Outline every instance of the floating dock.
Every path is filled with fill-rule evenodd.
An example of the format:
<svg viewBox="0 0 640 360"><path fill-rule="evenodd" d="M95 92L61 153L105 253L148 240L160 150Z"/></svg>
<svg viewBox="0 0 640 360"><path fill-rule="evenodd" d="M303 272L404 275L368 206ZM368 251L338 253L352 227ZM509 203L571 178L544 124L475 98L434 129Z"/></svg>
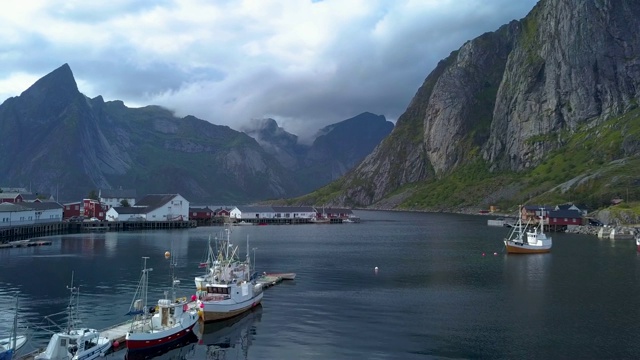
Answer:
<svg viewBox="0 0 640 360"><path fill-rule="evenodd" d="M5 248L12 248L29 247L40 246L51 245L53 241L37 240L32 240L28 239L30 240L21 240L0 244L0 249Z"/></svg>

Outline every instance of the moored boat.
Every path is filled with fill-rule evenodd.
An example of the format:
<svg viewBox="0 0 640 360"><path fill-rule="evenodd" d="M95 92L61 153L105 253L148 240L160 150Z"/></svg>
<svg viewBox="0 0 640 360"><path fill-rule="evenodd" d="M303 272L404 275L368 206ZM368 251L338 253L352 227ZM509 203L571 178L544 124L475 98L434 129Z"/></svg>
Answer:
<svg viewBox="0 0 640 360"><path fill-rule="evenodd" d="M634 236L637 249L638 252L640 252L640 233L635 232L637 233Z"/></svg>
<svg viewBox="0 0 640 360"><path fill-rule="evenodd" d="M545 213L544 208L542 208L540 218L537 226L533 227L530 231L528 229L528 224L523 224L522 219L521 208L518 215L518 219L512 228L509 237L504 239L504 243L507 251L507 253L519 254L545 253L550 252L552 245L552 238L545 235L544 230Z"/></svg>
<svg viewBox="0 0 640 360"><path fill-rule="evenodd" d="M100 356L104 356L111 346L111 342L108 338L101 336L98 330L89 328L74 328L74 324L78 322L76 313L79 302L79 288L73 287L73 276L72 274L71 286L67 288L70 290L70 298L67 310L67 328L53 334L45 350L35 355L34 360L90 360L95 359ZM59 314L54 314L47 317L51 322L51 317Z"/></svg>
<svg viewBox="0 0 640 360"><path fill-rule="evenodd" d="M230 243L230 239L229 236L221 241L216 258L217 265L212 268L211 275L206 277L206 282L202 288L197 289L198 303L204 322L210 322L224 320L241 314L260 304L263 296L262 285L255 282L250 275L251 263L249 252L248 239L247 244L246 260L240 263L236 256L238 248Z"/></svg>
<svg viewBox="0 0 640 360"><path fill-rule="evenodd" d="M172 276L171 297L165 292L163 299L158 300L156 307L152 311L146 305L148 289L148 273L153 270L146 268L147 257L143 257L144 261L141 279L129 313L135 316L131 324L131 329L125 336L128 353L139 352L157 352L171 347L185 337L192 334L193 328L199 319L197 309L191 309L186 298L176 299L174 288L177 281L173 275L173 269L175 265L171 259Z"/></svg>

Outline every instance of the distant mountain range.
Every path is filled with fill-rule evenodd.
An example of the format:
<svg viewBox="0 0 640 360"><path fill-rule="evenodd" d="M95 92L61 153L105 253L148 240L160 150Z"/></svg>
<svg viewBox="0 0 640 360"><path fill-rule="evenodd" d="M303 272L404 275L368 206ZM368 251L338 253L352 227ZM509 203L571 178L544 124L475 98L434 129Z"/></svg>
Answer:
<svg viewBox="0 0 640 360"><path fill-rule="evenodd" d="M31 188L35 191L52 193L62 200L77 200L87 196L93 190L115 188L135 189L138 194L161 193L179 193L194 203L241 204L260 200L283 198L304 194L341 176L364 158L391 132L393 125L381 116L365 113L322 129L321 133L311 146L297 144L297 136L284 132L272 118L256 122L257 128L247 128L244 133L190 116L178 119L169 110L156 106L129 108L120 101L105 102L101 96L91 99L80 93L69 65L65 64L39 80L19 96L7 99L0 108L0 185Z"/></svg>

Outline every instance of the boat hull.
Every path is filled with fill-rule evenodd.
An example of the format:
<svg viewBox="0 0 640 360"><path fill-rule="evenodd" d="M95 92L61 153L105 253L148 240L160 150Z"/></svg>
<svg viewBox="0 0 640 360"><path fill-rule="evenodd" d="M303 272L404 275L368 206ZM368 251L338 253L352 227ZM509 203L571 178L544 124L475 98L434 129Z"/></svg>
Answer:
<svg viewBox="0 0 640 360"><path fill-rule="evenodd" d="M529 245L525 243L518 243L510 241L505 241L505 245L507 253L516 254L528 254L543 253L547 253L551 251L551 245L543 245L541 246Z"/></svg>
<svg viewBox="0 0 640 360"><path fill-rule="evenodd" d="M154 332L141 332L127 333L126 338L126 346L129 352L144 351L158 351L166 347L170 347L175 343L182 340L186 336L193 333L193 328L198 320L197 314L193 314L190 316L185 316L183 319L183 324L162 331Z"/></svg>
<svg viewBox="0 0 640 360"><path fill-rule="evenodd" d="M245 301L238 303L232 303L227 300L219 301L203 301L201 310L202 316L204 322L212 322L219 321L231 318L241 314L259 305L264 294L260 292L253 297Z"/></svg>

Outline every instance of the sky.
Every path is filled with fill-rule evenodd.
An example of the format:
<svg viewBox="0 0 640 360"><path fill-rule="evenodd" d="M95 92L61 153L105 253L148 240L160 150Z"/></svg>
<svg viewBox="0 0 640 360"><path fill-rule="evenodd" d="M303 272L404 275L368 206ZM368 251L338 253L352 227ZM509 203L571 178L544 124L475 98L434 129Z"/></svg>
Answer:
<svg viewBox="0 0 640 360"><path fill-rule="evenodd" d="M31 0L4 4L0 19L0 102L18 95L40 78L64 64L69 64L81 92L91 98L102 95L105 101L122 100L129 107L159 105L170 109L179 117L190 115L239 130L252 119L273 118L287 131L308 139L320 128L352 117L366 111L381 115L394 122L405 110L415 93L438 62L467 41L513 20L523 18L538 0L239 0L166 0L144 1Z"/></svg>

